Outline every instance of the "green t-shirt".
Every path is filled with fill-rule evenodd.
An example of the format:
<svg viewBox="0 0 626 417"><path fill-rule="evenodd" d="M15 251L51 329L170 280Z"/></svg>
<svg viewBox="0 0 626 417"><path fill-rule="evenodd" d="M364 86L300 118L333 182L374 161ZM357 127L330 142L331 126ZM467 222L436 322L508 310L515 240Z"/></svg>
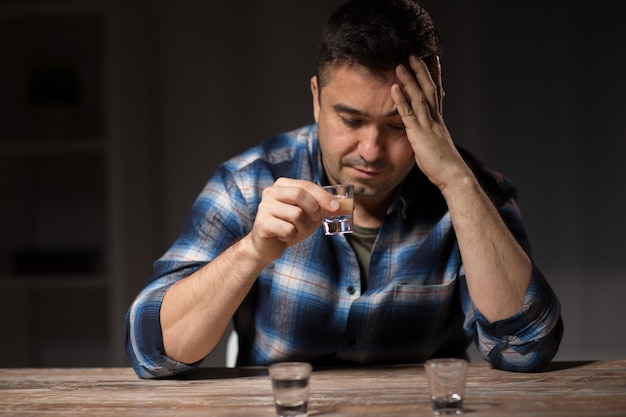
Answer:
<svg viewBox="0 0 626 417"><path fill-rule="evenodd" d="M369 266L371 255L371 251L379 230L379 228L372 228L364 227L353 224L353 233L346 235L348 241L355 252L361 273L361 278L362 292L365 291L367 282L369 277Z"/></svg>

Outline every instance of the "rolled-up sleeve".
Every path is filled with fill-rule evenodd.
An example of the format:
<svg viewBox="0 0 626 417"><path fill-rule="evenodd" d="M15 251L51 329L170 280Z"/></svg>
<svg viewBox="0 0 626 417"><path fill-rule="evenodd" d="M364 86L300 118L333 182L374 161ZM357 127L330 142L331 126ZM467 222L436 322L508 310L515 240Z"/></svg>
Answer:
<svg viewBox="0 0 626 417"><path fill-rule="evenodd" d="M545 367L553 358L556 354L563 334L563 326L560 303L539 269L533 265L533 272L530 285L525 296L522 309L512 317L490 323L473 305L467 291L465 280L461 280L465 297L463 302L466 316L464 327L467 333L471 335L482 357L497 368L509 371L528 372L538 371Z"/></svg>
<svg viewBox="0 0 626 417"><path fill-rule="evenodd" d="M126 352L132 367L140 378L153 378L169 376L196 367L198 364L186 364L173 360L166 355L163 343L160 320L160 311L162 300L171 283L164 283L164 279L154 281L141 292L129 309L126 315Z"/></svg>

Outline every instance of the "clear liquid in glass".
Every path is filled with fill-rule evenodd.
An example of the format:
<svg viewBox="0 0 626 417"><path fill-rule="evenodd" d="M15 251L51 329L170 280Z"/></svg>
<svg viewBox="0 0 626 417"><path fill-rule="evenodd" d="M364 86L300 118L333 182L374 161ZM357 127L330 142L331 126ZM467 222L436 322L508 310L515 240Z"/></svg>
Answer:
<svg viewBox="0 0 626 417"><path fill-rule="evenodd" d="M307 417L308 396L309 392L308 379L299 379L289 380L273 379L273 388L275 399L277 417Z"/></svg>
<svg viewBox="0 0 626 417"><path fill-rule="evenodd" d="M462 406L463 398L458 394L451 394L451 395L440 397L432 396L432 407L434 415L451 415L462 414Z"/></svg>

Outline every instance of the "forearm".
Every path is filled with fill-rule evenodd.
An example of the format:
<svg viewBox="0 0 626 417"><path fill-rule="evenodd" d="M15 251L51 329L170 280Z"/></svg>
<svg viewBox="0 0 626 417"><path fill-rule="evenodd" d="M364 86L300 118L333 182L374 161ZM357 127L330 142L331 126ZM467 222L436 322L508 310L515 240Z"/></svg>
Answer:
<svg viewBox="0 0 626 417"><path fill-rule="evenodd" d="M161 306L160 316L165 352L170 358L185 363L193 363L203 358L213 350L220 340L236 310L249 291L266 262L255 256L248 243L248 237L244 237L211 262L193 274L177 282L166 293Z"/></svg>
<svg viewBox="0 0 626 417"><path fill-rule="evenodd" d="M447 202L457 238L465 272L469 293L476 308L491 322L507 318L520 311L531 278L532 265L528 256L512 235L493 204L482 189L473 175L465 173L456 180L449 183L442 191Z"/></svg>

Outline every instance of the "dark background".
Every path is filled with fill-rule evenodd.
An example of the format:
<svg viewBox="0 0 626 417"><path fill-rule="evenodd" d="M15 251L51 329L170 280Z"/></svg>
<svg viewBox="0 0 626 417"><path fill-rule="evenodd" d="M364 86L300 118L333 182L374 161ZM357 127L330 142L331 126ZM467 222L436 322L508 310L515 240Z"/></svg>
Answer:
<svg viewBox="0 0 626 417"><path fill-rule="evenodd" d="M623 358L626 352L624 248L626 198L623 191L626 169L622 161L626 151L623 98L626 94L625 31L617 1L540 1L520 2L423 0L422 4L431 12L444 43L443 68L445 90L444 115L454 139L495 168L507 174L519 188L519 201L537 261L562 301L566 332L557 360ZM103 17L102 36L101 88L103 108L90 109L102 115L100 130L107 143L104 166L106 189L103 205L108 277L106 286L108 311L101 327L110 354L93 348L93 354L77 364L124 364L120 323L128 304L149 278L152 261L162 254L176 237L189 207L218 163L269 136L313 121L308 79L313 75L319 30L324 20L341 1L298 2L283 0L250 3L169 0L4 2L0 0L0 18L28 15L56 16L86 9ZM2 284L3 298L21 301L6 304L23 315L31 311L29 320L2 319L10 328L8 343L32 351L18 362L5 359L3 365L76 364L55 356L64 346L94 332L89 321L80 324L72 334L45 351L37 334L63 332L67 326L40 323L41 297L57 310L67 309L67 303L55 304L47 294L62 292L71 299L84 298L72 283L68 292L51 280L49 285L36 288L37 296L24 297L31 285ZM15 134L0 136L0 164L16 153L2 144L16 141ZM66 323L81 312L83 300L61 317ZM6 118L14 102L5 93L1 116ZM0 43L8 49L13 39ZM11 177L6 164L2 174ZM9 348L4 358L16 353ZM4 211L8 200L1 196ZM52 151L46 158L56 160Z"/></svg>

